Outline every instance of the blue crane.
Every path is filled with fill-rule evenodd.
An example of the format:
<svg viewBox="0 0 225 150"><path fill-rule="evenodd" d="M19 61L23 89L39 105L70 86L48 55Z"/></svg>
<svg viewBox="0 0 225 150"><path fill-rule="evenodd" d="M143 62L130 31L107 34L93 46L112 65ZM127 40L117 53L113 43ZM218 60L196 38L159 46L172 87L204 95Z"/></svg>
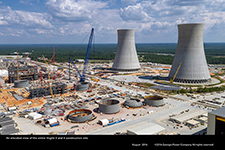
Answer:
<svg viewBox="0 0 225 150"><path fill-rule="evenodd" d="M80 81L78 82L85 82L85 74L87 69L89 57L90 55L90 51L91 49L93 36L94 32L94 28L92 28L91 33L90 35L88 44L87 49L85 60L84 65L83 73L81 74L78 69L76 65L71 58L70 56L69 59L69 81L70 79L70 63L71 61L74 67L78 73L79 77L80 75Z"/></svg>

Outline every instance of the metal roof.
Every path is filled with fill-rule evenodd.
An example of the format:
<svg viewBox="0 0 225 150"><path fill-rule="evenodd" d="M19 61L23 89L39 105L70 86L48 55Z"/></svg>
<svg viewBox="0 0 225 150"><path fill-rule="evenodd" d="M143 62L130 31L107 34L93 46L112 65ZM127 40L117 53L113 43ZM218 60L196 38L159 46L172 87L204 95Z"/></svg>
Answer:
<svg viewBox="0 0 225 150"><path fill-rule="evenodd" d="M138 126L128 129L127 128L127 133L129 134L144 135L151 135L156 134L165 130L165 128L159 125L154 123L149 123L147 122L143 125Z"/></svg>
<svg viewBox="0 0 225 150"><path fill-rule="evenodd" d="M209 112L209 114L213 114L217 116L224 117L225 119L225 107L221 107L223 108L220 108L211 112Z"/></svg>
<svg viewBox="0 0 225 150"><path fill-rule="evenodd" d="M169 118L175 120L182 123L190 119L201 115L206 113L206 111L202 110L191 110L188 112L186 112L182 114L180 114L176 116Z"/></svg>

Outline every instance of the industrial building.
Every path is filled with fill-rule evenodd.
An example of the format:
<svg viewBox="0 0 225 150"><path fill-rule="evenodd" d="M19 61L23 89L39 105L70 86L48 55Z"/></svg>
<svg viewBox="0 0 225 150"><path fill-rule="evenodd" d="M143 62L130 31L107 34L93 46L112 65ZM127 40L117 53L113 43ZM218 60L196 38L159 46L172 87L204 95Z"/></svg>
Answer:
<svg viewBox="0 0 225 150"><path fill-rule="evenodd" d="M203 43L203 32L204 24L202 23L193 23L191 24L179 24L178 27L178 42L174 59L173 61L171 70L168 76L171 82L175 81L176 82L198 84L207 82L211 80L211 76L210 76L206 60Z"/></svg>
<svg viewBox="0 0 225 150"><path fill-rule="evenodd" d="M145 124L131 128L127 129L127 135L154 135L162 133L164 133L166 129L163 127L157 124L153 123L148 123L146 122Z"/></svg>
<svg viewBox="0 0 225 150"><path fill-rule="evenodd" d="M16 126L16 122L9 117L3 117L5 118L0 118L0 135L6 135L15 134L19 132L19 130L15 128Z"/></svg>
<svg viewBox="0 0 225 150"><path fill-rule="evenodd" d="M223 107L208 113L208 120L207 135L224 135L225 133L225 107Z"/></svg>
<svg viewBox="0 0 225 150"><path fill-rule="evenodd" d="M117 29L118 37L117 49L114 62L112 68L113 70L122 71L135 71L140 69L140 66L136 50L135 41L135 29Z"/></svg>
<svg viewBox="0 0 225 150"><path fill-rule="evenodd" d="M188 124L196 123L192 121L190 122L191 119L197 119L197 120L202 117L207 116L207 114L206 116L207 112L203 110L190 110L187 112L185 112L181 114L171 117L170 118L171 121L181 124L182 124L190 123Z"/></svg>

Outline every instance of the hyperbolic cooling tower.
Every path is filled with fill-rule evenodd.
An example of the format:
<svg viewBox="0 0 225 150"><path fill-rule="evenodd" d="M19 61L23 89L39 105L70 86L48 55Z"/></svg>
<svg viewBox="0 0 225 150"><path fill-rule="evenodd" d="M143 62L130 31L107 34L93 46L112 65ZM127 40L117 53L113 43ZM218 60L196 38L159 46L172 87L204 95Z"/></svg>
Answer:
<svg viewBox="0 0 225 150"><path fill-rule="evenodd" d="M135 44L135 29L119 29L117 30L118 34L118 38L117 49L115 58L114 63L112 67L113 70L124 71L135 71L141 68L140 67L139 61L137 55Z"/></svg>
<svg viewBox="0 0 225 150"><path fill-rule="evenodd" d="M178 27L178 34L179 34L177 47L176 51L171 70L169 76L170 79L173 78L177 71L177 75L175 77L175 82L190 83L203 83L208 81L211 80L205 56L204 48L203 43L203 32L204 24L202 23L195 23L191 24L179 24Z"/></svg>

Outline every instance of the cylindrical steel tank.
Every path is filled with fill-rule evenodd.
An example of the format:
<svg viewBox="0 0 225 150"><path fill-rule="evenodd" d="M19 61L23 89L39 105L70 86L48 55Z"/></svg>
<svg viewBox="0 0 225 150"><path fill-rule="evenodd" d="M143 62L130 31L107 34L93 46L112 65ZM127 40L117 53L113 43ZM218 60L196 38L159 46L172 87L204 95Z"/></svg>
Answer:
<svg viewBox="0 0 225 150"><path fill-rule="evenodd" d="M99 104L99 111L106 114L111 114L116 113L120 111L120 101L115 99L104 99L100 101Z"/></svg>
<svg viewBox="0 0 225 150"><path fill-rule="evenodd" d="M139 60L138 60L135 43L135 29L119 29L117 30L118 34L118 38L117 49L114 62L112 68L113 70L124 71L132 71L139 70L140 68Z"/></svg>
<svg viewBox="0 0 225 150"><path fill-rule="evenodd" d="M123 105L128 106L132 108L134 108L141 107L143 104L141 100L134 98L128 98L124 103Z"/></svg>
<svg viewBox="0 0 225 150"><path fill-rule="evenodd" d="M82 91L87 90L89 86L89 82L79 82L77 86L75 84L75 86L76 89L74 90L78 91Z"/></svg>
<svg viewBox="0 0 225 150"><path fill-rule="evenodd" d="M92 118L92 111L87 109L76 109L74 110L73 110L69 112L67 120L70 122L79 123L85 122L91 120Z"/></svg>
<svg viewBox="0 0 225 150"><path fill-rule="evenodd" d="M163 97L155 95L153 96L148 96L144 97L144 100L145 104L152 106L160 106L164 105Z"/></svg>
<svg viewBox="0 0 225 150"><path fill-rule="evenodd" d="M52 113L52 103L47 103L43 105L44 109L44 115L46 115L50 116Z"/></svg>
<svg viewBox="0 0 225 150"><path fill-rule="evenodd" d="M18 80L14 81L14 87L16 88L20 88L27 87L29 84L28 80Z"/></svg>
<svg viewBox="0 0 225 150"><path fill-rule="evenodd" d="M176 51L171 70L169 74L169 79L173 79L175 75L175 82L190 83L203 83L208 81L211 80L211 76L210 76L205 56L204 48L203 43L203 32L204 24L202 23L191 23L189 24L179 24L178 27L178 31L179 35L178 38L178 42Z"/></svg>

